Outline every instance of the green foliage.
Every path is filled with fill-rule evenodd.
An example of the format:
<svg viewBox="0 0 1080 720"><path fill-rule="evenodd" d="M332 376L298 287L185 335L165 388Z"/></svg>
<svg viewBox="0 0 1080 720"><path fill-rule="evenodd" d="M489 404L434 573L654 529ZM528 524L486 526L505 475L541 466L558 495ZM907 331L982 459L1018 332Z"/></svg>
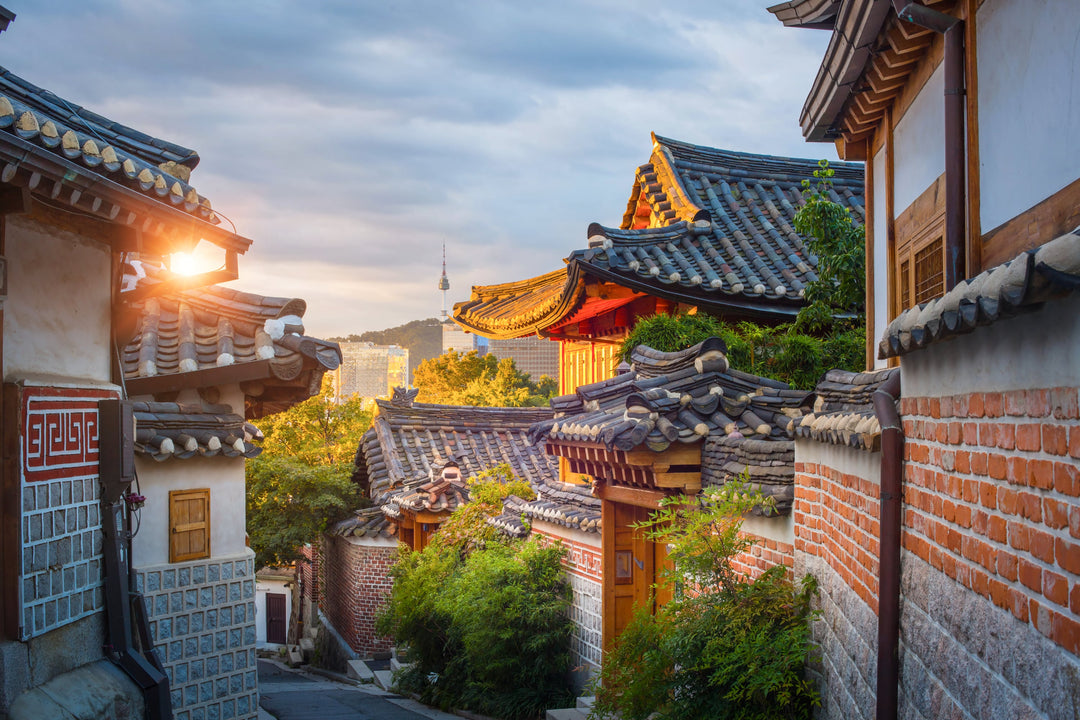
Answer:
<svg viewBox="0 0 1080 720"><path fill-rule="evenodd" d="M722 323L710 316L701 313L670 315L661 313L650 317L641 319L625 339L619 349L619 357L626 362L630 362L632 350L639 345L644 345L663 352L674 352L691 347L710 337L722 335Z"/></svg>
<svg viewBox="0 0 1080 720"><path fill-rule="evenodd" d="M254 421L264 433L263 453L246 464L247 528L258 566L281 565L298 559L301 546L316 539L329 523L343 518L360 504L355 486L350 480L353 469L352 463L360 437L371 424L372 417L356 397L339 404L333 401L330 379L326 378L319 394L285 411Z"/></svg>
<svg viewBox="0 0 1080 720"><path fill-rule="evenodd" d="M865 339L860 328L834 328L832 333L822 336L799 332L794 324L769 327L746 322L735 325L724 325L720 335L728 347L728 359L732 366L746 372L786 382L797 388L812 389L827 370L838 367L860 372L864 367Z"/></svg>
<svg viewBox="0 0 1080 720"><path fill-rule="evenodd" d="M553 380L541 378L542 388L531 382L528 374L520 372L511 358L500 360L491 354L481 355L474 351L464 354L451 350L440 356L421 362L414 371L414 384L420 391L417 398L418 402L491 407L510 407L545 406L552 390Z"/></svg>
<svg viewBox="0 0 1080 720"><path fill-rule="evenodd" d="M734 557L748 550L755 540L741 533L741 516L754 507L768 504L744 484L745 478L708 491L698 498L673 498L639 528L654 542L666 543L675 569L663 581L675 585L674 599L654 615L639 611L607 654L595 690L598 695L591 718L617 714L626 720L690 720L722 717L743 720L782 718L808 718L818 701L816 690L802 675L810 650L809 618L816 587L809 575L794 588L783 567L774 567L752 582L734 570Z"/></svg>
<svg viewBox="0 0 1080 720"><path fill-rule="evenodd" d="M248 462L246 469L246 501L247 527L257 566L282 566L298 559L301 545L314 541L329 523L342 519L357 506L356 489L350 478L352 469L350 464L312 465L291 458L264 454Z"/></svg>
<svg viewBox="0 0 1080 720"><path fill-rule="evenodd" d="M394 589L378 620L378 630L409 646L414 664L398 678L399 687L418 694L422 701L445 709L460 708L511 720L539 717L546 709L573 701L568 681L571 625L567 613L571 595L561 564L565 548L528 541L510 545L494 544L469 554L464 560L454 550L431 545L419 553L404 552L392 570Z"/></svg>
<svg viewBox="0 0 1080 720"><path fill-rule="evenodd" d="M254 422L264 434L263 455L291 458L308 465L352 464L360 436L372 425L372 413L364 409L362 401L355 397L338 403L333 400L332 378L328 374L323 380L320 393L282 412L266 416Z"/></svg>
<svg viewBox="0 0 1080 720"><path fill-rule="evenodd" d="M814 173L815 183L808 179L803 181L803 193L806 203L797 213L794 220L795 230L806 237L808 247L818 258L817 271L818 279L807 283L804 296L809 305L800 312L797 323L802 328L814 331L829 330L838 314L848 314L854 318L844 323L848 327L862 326L865 297L865 232L863 226L855 222L848 208L830 199L832 171L827 160L822 160Z"/></svg>
<svg viewBox="0 0 1080 720"><path fill-rule="evenodd" d="M502 463L467 479L470 501L455 509L432 537L432 543L447 548L455 548L467 552L490 543L503 541L505 536L486 522L488 518L496 516L502 512L504 499L511 494L529 500L535 499L535 494L529 482L516 478L509 463Z"/></svg>

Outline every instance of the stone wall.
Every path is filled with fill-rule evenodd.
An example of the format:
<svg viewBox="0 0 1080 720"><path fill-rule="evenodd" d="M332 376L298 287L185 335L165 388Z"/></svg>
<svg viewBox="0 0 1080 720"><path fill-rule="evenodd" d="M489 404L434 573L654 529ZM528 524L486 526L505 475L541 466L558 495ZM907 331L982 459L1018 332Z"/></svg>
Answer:
<svg viewBox="0 0 1080 720"><path fill-rule="evenodd" d="M319 599L319 606L329 622L355 653L367 658L374 652L388 650L392 647L392 639L377 635L375 628L375 617L393 586L388 574L397 554L396 542L384 539L373 539L324 535L319 563L321 595Z"/></svg>
<svg viewBox="0 0 1080 720"><path fill-rule="evenodd" d="M580 674L581 685L599 668L602 657L602 558L599 534L583 532L537 520L532 525L533 534L548 542L560 542L568 549L564 564L572 591L572 603L569 615L574 624L571 651L574 666L584 668Z"/></svg>
<svg viewBox="0 0 1080 720"><path fill-rule="evenodd" d="M258 693L255 656L254 553L248 551L241 555L165 565L136 568L136 586L145 595L152 634L170 682L174 720L243 720L255 717L258 709Z"/></svg>
<svg viewBox="0 0 1080 720"><path fill-rule="evenodd" d="M810 672L823 696L819 718L869 720L875 717L877 652L878 532L880 453L871 453L799 439L796 444L794 571L796 578L809 573L817 579L819 592L815 605L821 616L812 625L813 638L821 653L810 666Z"/></svg>
<svg viewBox="0 0 1080 720"><path fill-rule="evenodd" d="M1053 387L902 398L901 411L906 439L904 480L903 659L902 693L909 718L930 718L959 709L974 715L1060 717L1064 707L1080 713L1080 470L1080 417L1077 387Z"/></svg>
<svg viewBox="0 0 1080 720"><path fill-rule="evenodd" d="M21 640L33 638L103 610L102 545L98 467L98 400L117 397L113 390L34 387L22 389L22 423L20 439L22 461L21 576Z"/></svg>

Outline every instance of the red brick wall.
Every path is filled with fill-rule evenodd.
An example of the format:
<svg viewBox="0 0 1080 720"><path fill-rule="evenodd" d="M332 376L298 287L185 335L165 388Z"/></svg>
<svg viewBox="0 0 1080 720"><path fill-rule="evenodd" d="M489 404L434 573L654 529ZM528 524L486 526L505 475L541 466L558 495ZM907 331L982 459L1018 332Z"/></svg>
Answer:
<svg viewBox="0 0 1080 720"><path fill-rule="evenodd" d="M792 569L794 562L794 545L784 542L753 535L755 543L749 550L736 556L733 561L733 567L739 572L751 578L757 579L765 570L775 565L782 564L789 568L788 576L793 576Z"/></svg>
<svg viewBox="0 0 1080 720"><path fill-rule="evenodd" d="M877 483L853 474L845 473L828 465L797 461L794 507L795 533L794 550L822 558L837 575L876 613L878 605L879 545L879 510L880 488Z"/></svg>
<svg viewBox="0 0 1080 720"><path fill-rule="evenodd" d="M391 546L357 544L336 536L324 536L322 551L322 579L320 607L333 626L355 652L364 657L375 651L388 650L392 644L390 638L378 636L375 631L375 617L393 586L388 573L396 556L396 548Z"/></svg>
<svg viewBox="0 0 1080 720"><path fill-rule="evenodd" d="M1077 387L968 394L938 398L904 398L900 404L906 438L904 547L965 587L1005 609L1075 655L1080 653L1080 455L1080 429Z"/></svg>

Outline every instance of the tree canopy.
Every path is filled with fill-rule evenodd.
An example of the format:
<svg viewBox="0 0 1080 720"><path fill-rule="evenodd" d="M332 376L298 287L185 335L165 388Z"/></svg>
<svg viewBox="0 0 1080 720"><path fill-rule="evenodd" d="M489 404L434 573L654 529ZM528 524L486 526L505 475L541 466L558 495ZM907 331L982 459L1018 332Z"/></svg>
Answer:
<svg viewBox="0 0 1080 720"><path fill-rule="evenodd" d="M422 362L414 370L414 386L419 389L418 402L489 407L513 407L544 406L556 389L555 381L545 376L537 383L532 382L529 375L518 370L513 360L509 358L501 360L490 354L482 355L475 351L464 354L452 350L442 355Z"/></svg>
<svg viewBox="0 0 1080 720"><path fill-rule="evenodd" d="M301 546L316 539L329 523L343 518L358 506L360 500L351 479L354 456L361 436L371 424L373 414L363 409L362 401L355 397L339 404L334 402L331 381L326 378L319 394L283 412L268 416L255 422L265 435L262 455L246 463L247 527L258 566L286 564L298 559Z"/></svg>

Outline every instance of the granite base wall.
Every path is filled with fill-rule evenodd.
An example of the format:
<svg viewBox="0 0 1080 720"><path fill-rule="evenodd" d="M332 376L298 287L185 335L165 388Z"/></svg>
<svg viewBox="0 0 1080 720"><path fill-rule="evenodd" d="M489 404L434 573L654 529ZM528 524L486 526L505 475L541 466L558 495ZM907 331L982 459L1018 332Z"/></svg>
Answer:
<svg viewBox="0 0 1080 720"><path fill-rule="evenodd" d="M254 552L248 551L242 555L150 567L136 568L137 586L145 595L152 634L170 682L174 720L249 720L257 716L258 693L255 647L256 640Z"/></svg>

